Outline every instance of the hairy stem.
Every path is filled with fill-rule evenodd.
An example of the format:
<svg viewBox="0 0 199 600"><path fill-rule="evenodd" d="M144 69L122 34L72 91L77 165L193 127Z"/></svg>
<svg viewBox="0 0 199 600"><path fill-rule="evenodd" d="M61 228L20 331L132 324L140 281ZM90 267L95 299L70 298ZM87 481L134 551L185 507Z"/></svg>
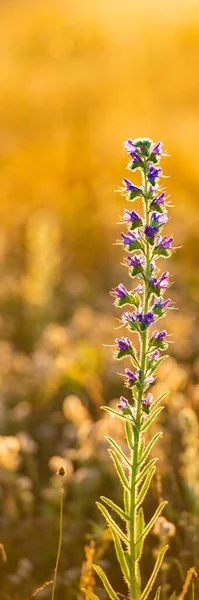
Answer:
<svg viewBox="0 0 199 600"><path fill-rule="evenodd" d="M139 471L138 462L138 457L141 435L140 431L141 427L141 404L143 395L145 371L147 343L147 329L141 333L140 348L140 362L142 375L140 387L137 400L136 413L136 423L137 429L134 429L134 448L132 452L132 465L130 485L130 514L131 522L129 532L129 538L130 555L132 559L131 586L130 590L131 592L130 600L137 600L140 594L139 585L139 581L138 562L135 555L137 532L137 517L136 500L137 496L136 479ZM144 295L144 313L148 313L148 282L150 271L150 247L147 241L146 250L145 286ZM149 224L148 195L147 178L146 165L145 163L144 176L145 213L145 222L147 226Z"/></svg>

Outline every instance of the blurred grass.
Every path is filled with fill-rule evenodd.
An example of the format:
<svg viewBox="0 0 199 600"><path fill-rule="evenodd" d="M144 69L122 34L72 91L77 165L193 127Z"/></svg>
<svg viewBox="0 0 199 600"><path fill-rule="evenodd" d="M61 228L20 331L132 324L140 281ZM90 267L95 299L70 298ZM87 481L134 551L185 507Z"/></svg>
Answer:
<svg viewBox="0 0 199 600"><path fill-rule="evenodd" d="M121 146L127 137L148 136L156 140L162 139L171 157L165 160L163 172L171 177L165 181L174 206L168 228L175 235L176 245L182 245L171 261L172 297L180 309L168 319L167 326L175 343L171 348L172 358L162 367L154 394L169 387L171 391L162 420L164 440L159 449L159 475L146 504L146 515L150 517L151 503L157 502L161 493L170 501L166 516L177 527L162 577L165 600L169 586L180 591L187 568L193 564L198 568L199 493L198 486L199 343L198 334L199 316L198 173L199 29L198 1L149 3L100 1L23 1L13 0L0 5L0 310L0 392L1 396L0 467L1 533L8 560L1 568L1 600L27 600L35 589L53 576L58 530L58 482L55 474L59 462L65 461L68 472L64 521L64 538L57 598L77 599L86 534L95 539L96 548L118 590L123 591L112 553L109 537L95 508L95 500L110 487L114 500L120 493L107 455L104 435L113 428L122 443L122 430L100 412L100 404L115 402L123 388L109 348L103 348L102 344L113 344L117 324L108 291L114 285L127 279L121 264L121 251L113 244L119 233L117 222L124 202L114 191L120 185L127 161ZM153 534L146 549L143 577L147 578L160 538ZM39 596L50 599L50 590L47 586Z"/></svg>

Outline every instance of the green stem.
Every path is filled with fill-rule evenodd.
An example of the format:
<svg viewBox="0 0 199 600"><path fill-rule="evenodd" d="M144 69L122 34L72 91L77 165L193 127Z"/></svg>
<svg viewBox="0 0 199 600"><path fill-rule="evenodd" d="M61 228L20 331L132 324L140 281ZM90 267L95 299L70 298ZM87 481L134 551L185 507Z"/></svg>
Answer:
<svg viewBox="0 0 199 600"><path fill-rule="evenodd" d="M60 521L59 534L59 538L57 554L56 563L54 573L53 583L52 594L51 600L54 600L55 591L57 575L58 568L59 564L62 541L63 523L63 503L64 489L63 484L62 477L60 477Z"/></svg>
<svg viewBox="0 0 199 600"><path fill-rule="evenodd" d="M129 545L130 555L132 559L132 563L131 580L130 584L131 588L131 600L137 600L141 594L140 590L138 566L138 561L136 561L135 555L137 532L137 511L136 506L137 490L135 481L139 472L138 457L141 435L140 436L141 422L141 403L143 395L146 360L147 340L147 329L141 334L140 363L142 375L142 384L140 387L137 400L136 415L136 419L137 431L134 430L134 449L132 452L132 466L130 484L130 513L129 515L131 519L129 531ZM150 249L149 244L147 241L146 250L145 288L144 305L144 313L148 313L148 305L149 301L148 294L148 280L150 273ZM146 164L145 162L144 177L145 212L145 222L147 226L149 223L149 211L148 192L147 179Z"/></svg>

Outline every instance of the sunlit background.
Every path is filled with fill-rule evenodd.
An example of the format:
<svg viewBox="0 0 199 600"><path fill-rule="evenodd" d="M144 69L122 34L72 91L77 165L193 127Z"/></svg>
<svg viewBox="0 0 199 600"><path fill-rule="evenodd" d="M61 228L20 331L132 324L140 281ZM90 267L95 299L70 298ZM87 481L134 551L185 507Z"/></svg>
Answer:
<svg viewBox="0 0 199 600"><path fill-rule="evenodd" d="M100 494L110 493L114 501L120 499L120 489L108 455L104 436L112 432L123 443L123 428L99 410L102 404L110 403L114 406L123 389L111 348L102 345L114 344L117 314L108 291L122 280L125 285L127 275L121 264L121 248L113 244L121 232L117 224L125 199L114 193L125 175L126 159L122 144L128 137L149 136L155 141L163 140L170 157L164 160L165 182L173 204L167 231L174 234L178 250L170 262L173 285L169 294L179 307L167 320L167 328L171 336L170 357L161 368L153 395L169 388L171 392L159 424L164 432L164 439L159 442L157 475L145 505L146 517L150 517L162 495L170 502L164 518L150 536L144 554L143 577L146 581L159 545L169 536L170 548L160 578L163 588L162 600L166 600L173 589L180 593L187 569L194 565L199 571L199 334L199 208L199 142L199 1L136 0L25 0L6 0L0 4L0 394L0 499L1 503L0 540L8 556L0 555L1 600L28 600L33 592L52 577L55 562L59 524L59 483L56 471L60 463L66 466L63 546L57 588L57 600L84 600L79 587L91 586L102 600L106 600L106 594L91 576L90 565L93 555L104 567L116 589L124 593L109 534L95 506ZM51 589L49 585L37 596L49 600Z"/></svg>

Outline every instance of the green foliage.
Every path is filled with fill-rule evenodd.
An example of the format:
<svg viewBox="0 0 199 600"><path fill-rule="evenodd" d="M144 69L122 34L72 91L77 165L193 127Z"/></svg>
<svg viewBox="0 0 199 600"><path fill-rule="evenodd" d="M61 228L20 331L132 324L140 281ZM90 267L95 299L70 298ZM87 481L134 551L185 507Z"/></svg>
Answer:
<svg viewBox="0 0 199 600"><path fill-rule="evenodd" d="M101 579L106 590L111 600L118 600L118 597L108 580L108 579L101 567L96 565L92 565L94 569Z"/></svg>
<svg viewBox="0 0 199 600"><path fill-rule="evenodd" d="M145 588L141 595L140 600L146 600L154 584L160 568L166 552L168 548L168 545L165 545L160 551L157 558L153 571Z"/></svg>

